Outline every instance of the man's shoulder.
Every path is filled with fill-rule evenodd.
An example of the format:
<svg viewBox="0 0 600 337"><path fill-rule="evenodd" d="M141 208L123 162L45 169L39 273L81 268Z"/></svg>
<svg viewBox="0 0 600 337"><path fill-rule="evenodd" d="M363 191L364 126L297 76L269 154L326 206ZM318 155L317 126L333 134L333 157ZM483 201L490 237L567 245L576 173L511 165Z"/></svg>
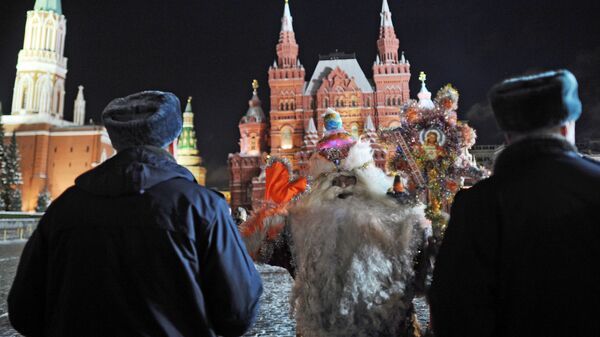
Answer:
<svg viewBox="0 0 600 337"><path fill-rule="evenodd" d="M600 183L600 162L597 160L588 156L579 154L573 154L566 162L565 171L569 176L579 178L576 180L583 180L588 181L591 183Z"/></svg>
<svg viewBox="0 0 600 337"><path fill-rule="evenodd" d="M481 180L471 187L467 188L461 189L457 195L457 197L466 198L472 198L479 197L486 194L493 193L498 187L501 183L501 177L495 176L493 175L489 177Z"/></svg>
<svg viewBox="0 0 600 337"><path fill-rule="evenodd" d="M49 209L54 208L60 207L63 203L69 203L73 201L77 201L80 202L84 200L84 195L85 193L74 185L72 185L63 192L54 200L53 200L49 206Z"/></svg>
<svg viewBox="0 0 600 337"><path fill-rule="evenodd" d="M196 194L205 196L209 198L214 198L221 199L225 200L225 196L221 193L211 188L206 187L201 185L196 182L183 179L172 179L171 183L175 184L179 187L183 187L184 189Z"/></svg>
<svg viewBox="0 0 600 337"><path fill-rule="evenodd" d="M155 192L159 195L166 196L167 194L174 193L178 195L184 195L191 203L198 204L198 203L209 207L224 207L227 203L224 195L219 192L201 185L194 181L190 181L183 179L173 179L163 184L161 188Z"/></svg>
<svg viewBox="0 0 600 337"><path fill-rule="evenodd" d="M588 164L595 168L595 169L600 171L600 161L597 159L584 155L582 155L581 158Z"/></svg>

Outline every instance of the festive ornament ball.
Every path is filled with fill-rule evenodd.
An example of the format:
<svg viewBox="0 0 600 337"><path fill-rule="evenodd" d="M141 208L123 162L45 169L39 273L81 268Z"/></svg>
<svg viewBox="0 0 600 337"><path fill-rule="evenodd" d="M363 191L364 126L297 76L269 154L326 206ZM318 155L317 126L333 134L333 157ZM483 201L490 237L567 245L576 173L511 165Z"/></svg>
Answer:
<svg viewBox="0 0 600 337"><path fill-rule="evenodd" d="M332 109L328 109L324 116L324 120L325 128L327 132L333 132L343 130L343 123L340 114L336 111Z"/></svg>
<svg viewBox="0 0 600 337"><path fill-rule="evenodd" d="M338 161L346 157L350 148L356 141L349 133L344 130L342 120L340 114L336 111L330 108L329 108L323 116L326 130L324 137L317 143L317 148L320 154L332 162Z"/></svg>

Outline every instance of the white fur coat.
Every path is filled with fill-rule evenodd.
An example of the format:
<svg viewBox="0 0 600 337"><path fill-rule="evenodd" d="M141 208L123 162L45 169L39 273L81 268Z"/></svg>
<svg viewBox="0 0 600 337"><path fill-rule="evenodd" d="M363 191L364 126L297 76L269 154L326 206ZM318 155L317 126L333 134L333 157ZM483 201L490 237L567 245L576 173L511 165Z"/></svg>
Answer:
<svg viewBox="0 0 600 337"><path fill-rule="evenodd" d="M398 336L410 302L404 298L405 292L413 278L412 260L417 239L413 232L417 226L426 223L422 206L401 206L385 194L385 190L377 187L385 185L389 179L378 169L371 165L360 169L329 173L321 176L316 182L311 193L299 201L289 212L293 243L292 250L296 264L296 278L291 301L294 309L299 332L305 337ZM332 182L338 175L352 175L358 179L355 185L345 187L333 186Z"/></svg>

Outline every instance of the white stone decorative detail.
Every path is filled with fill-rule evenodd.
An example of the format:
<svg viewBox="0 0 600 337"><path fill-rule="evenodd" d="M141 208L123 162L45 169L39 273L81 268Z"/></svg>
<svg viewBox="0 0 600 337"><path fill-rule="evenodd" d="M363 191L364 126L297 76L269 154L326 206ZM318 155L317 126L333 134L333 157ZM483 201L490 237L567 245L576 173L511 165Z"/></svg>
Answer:
<svg viewBox="0 0 600 337"><path fill-rule="evenodd" d="M80 85L78 88L78 92L77 97L75 101L74 106L73 120L76 125L84 125L85 121L85 114L86 102L84 98L84 94L83 93L84 87Z"/></svg>

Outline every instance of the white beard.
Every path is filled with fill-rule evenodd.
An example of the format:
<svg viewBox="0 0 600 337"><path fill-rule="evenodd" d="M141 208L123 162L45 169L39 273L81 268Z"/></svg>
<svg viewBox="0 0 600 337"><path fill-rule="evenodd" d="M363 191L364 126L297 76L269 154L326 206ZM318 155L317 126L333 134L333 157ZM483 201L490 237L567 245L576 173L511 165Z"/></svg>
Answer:
<svg viewBox="0 0 600 337"><path fill-rule="evenodd" d="M331 181L340 173L332 173L318 180L312 192L290 209L290 222L293 240L292 250L296 264L296 277L291 300L295 312L298 328L304 337L397 336L405 318L408 304L404 297L406 289L413 280L412 262L417 235L413 234L414 229L425 222L422 206L401 206L385 194L375 193L367 185L363 175L357 174L357 184L343 188L331 185ZM337 197L344 193L351 195L343 199Z"/></svg>

